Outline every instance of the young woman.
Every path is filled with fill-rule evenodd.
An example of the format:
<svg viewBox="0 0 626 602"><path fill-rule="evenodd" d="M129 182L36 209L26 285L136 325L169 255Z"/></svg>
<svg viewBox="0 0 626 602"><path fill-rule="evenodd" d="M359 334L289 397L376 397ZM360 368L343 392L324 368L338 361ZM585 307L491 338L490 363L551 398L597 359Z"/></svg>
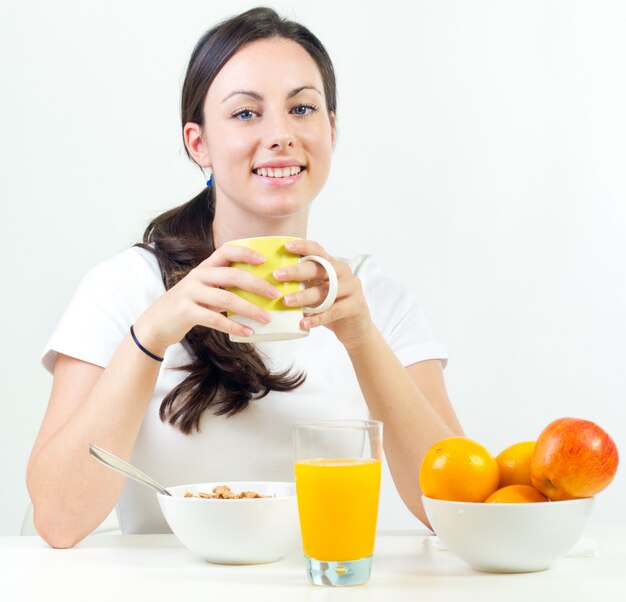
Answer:
<svg viewBox="0 0 626 602"><path fill-rule="evenodd" d="M321 42L302 25L282 19L271 9L259 7L211 28L200 40L191 56L182 93L183 138L188 154L201 168L213 172L208 186L191 201L156 218L145 231L144 242L99 265L86 276L47 346L43 361L54 376L49 405L30 458L27 477L37 531L54 547L70 547L94 530L116 504L123 533L168 532L152 492L100 465L87 452L92 442L132 461L165 485L226 480L293 480L291 424L295 421L338 418L374 418L384 422L384 450L396 487L409 509L425 523L417 474L422 456L436 440L462 432L445 391L441 365L446 353L434 338L418 306L400 285L382 274L368 255L341 261L307 237L308 208L327 180L335 140L336 96L333 66ZM233 262L261 263L264 259L248 249L224 243L240 238L279 234L302 238L288 250L299 255L317 254L331 261L338 275L339 289L335 303L324 313L305 317L302 324L311 336L293 341L253 345L229 342L228 333L249 336L251 330L225 317L228 309L262 323L269 319L260 308L225 290L233 285L274 299L280 294L271 284L229 265ZM282 300L288 306L316 306L325 296L325 274L317 263L303 262L275 275L278 280L302 281L307 288Z"/></svg>

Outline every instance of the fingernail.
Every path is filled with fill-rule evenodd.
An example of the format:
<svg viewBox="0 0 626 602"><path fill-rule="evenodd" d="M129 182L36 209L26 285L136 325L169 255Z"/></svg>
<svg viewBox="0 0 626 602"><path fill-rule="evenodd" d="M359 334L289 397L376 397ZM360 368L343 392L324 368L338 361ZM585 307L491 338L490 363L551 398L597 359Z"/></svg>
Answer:
<svg viewBox="0 0 626 602"><path fill-rule="evenodd" d="M252 336L254 333L254 331L250 328L246 326L243 326L242 329L242 334L245 336Z"/></svg>
<svg viewBox="0 0 626 602"><path fill-rule="evenodd" d="M266 259L264 256L258 253L254 253L253 258L255 262L261 263L265 261Z"/></svg>
<svg viewBox="0 0 626 602"><path fill-rule="evenodd" d="M305 329L310 329L311 325L311 324L310 320L306 319L305 318L302 322L302 327Z"/></svg>
<svg viewBox="0 0 626 602"><path fill-rule="evenodd" d="M282 295L282 294L278 289L274 288L271 291L270 289L270 294L271 298L276 299L280 298Z"/></svg>
<svg viewBox="0 0 626 602"><path fill-rule="evenodd" d="M293 295L286 295L283 299L284 304L289 305L293 304L295 301L295 296Z"/></svg>
<svg viewBox="0 0 626 602"><path fill-rule="evenodd" d="M274 271L273 274L275 279L279 280L286 277L287 273L286 270L281 268Z"/></svg>
<svg viewBox="0 0 626 602"><path fill-rule="evenodd" d="M285 248L288 249L296 249L297 247L297 242L295 241L289 241L285 243Z"/></svg>
<svg viewBox="0 0 626 602"><path fill-rule="evenodd" d="M272 319L272 317L270 313L264 311L259 314L260 319L262 322L269 323Z"/></svg>

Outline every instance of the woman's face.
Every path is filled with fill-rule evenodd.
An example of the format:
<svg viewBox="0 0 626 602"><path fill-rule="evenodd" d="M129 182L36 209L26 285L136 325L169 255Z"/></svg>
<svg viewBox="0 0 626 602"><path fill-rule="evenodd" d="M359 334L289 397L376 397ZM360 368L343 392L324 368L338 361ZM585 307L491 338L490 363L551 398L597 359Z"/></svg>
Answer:
<svg viewBox="0 0 626 602"><path fill-rule="evenodd" d="M306 210L323 186L329 174L334 138L334 116L327 112L322 78L316 63L299 44L280 37L253 42L242 47L223 67L209 88L204 105L205 124L201 132L201 143L198 148L206 153L204 164L213 167L218 212L233 210L236 217L279 218L293 215Z"/></svg>

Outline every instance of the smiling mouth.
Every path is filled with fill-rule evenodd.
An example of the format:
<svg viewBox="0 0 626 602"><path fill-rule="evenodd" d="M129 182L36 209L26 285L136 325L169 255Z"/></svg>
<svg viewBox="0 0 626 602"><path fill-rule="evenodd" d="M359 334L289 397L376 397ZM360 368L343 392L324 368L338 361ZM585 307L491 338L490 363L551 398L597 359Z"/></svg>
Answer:
<svg viewBox="0 0 626 602"><path fill-rule="evenodd" d="M277 168L261 168L253 169L253 173L260 176L274 178L283 178L298 175L306 169L304 166L289 166L291 167Z"/></svg>

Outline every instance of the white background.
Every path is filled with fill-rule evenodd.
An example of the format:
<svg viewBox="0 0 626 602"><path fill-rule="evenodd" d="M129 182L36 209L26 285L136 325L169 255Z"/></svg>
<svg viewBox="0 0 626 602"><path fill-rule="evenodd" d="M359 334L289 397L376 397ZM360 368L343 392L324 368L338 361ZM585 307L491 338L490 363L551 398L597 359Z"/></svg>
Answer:
<svg viewBox="0 0 626 602"><path fill-rule="evenodd" d="M285 15L308 25L324 41L336 65L339 88L339 137L330 182L313 207L310 234L335 255L375 254L386 269L414 290L451 355L446 375L450 394L467 433L496 453L511 443L534 438L553 418L570 415L596 420L626 450L625 319L626 181L626 5L620 1L459 1L380 2L315 0L271 3ZM201 174L185 157L178 124L179 91L188 57L198 37L217 21L254 5L246 1L37 1L4 4L0 21L0 167L0 240L2 257L0 419L0 534L17 534L28 501L24 478L28 455L46 406L51 379L39 365L39 354L84 272L137 241L151 216L193 197L203 184ZM609 489L599 495L592 522L624 522L622 507L626 492L622 469ZM389 491L381 507L381 528L419 527Z"/></svg>

